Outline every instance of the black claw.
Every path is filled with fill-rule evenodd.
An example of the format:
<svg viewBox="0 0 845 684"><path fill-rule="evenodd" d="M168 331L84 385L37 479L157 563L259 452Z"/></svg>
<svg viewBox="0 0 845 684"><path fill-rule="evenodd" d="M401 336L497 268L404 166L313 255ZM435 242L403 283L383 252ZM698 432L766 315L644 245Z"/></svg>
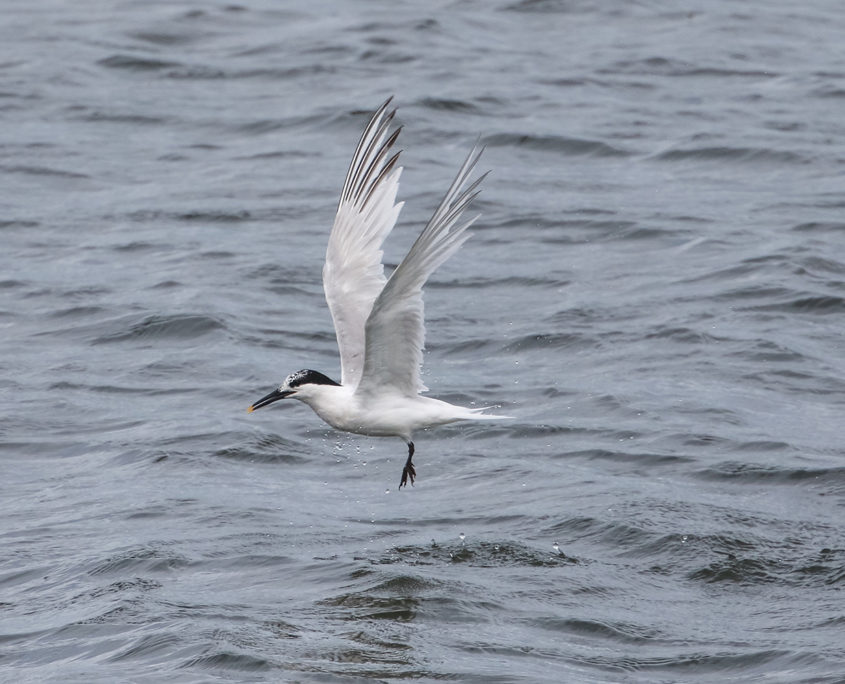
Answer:
<svg viewBox="0 0 845 684"><path fill-rule="evenodd" d="M399 487L400 490L403 486L407 486L408 480L410 477L410 483L413 487L416 475L415 467L412 462L412 458L414 453L414 447L413 442L408 442L409 450L408 457L403 469L402 476Z"/></svg>
<svg viewBox="0 0 845 684"><path fill-rule="evenodd" d="M415 481L416 473L413 463L408 462L403 469L401 481L399 486L400 490L403 486L407 486L408 478L410 478L410 483L412 487Z"/></svg>

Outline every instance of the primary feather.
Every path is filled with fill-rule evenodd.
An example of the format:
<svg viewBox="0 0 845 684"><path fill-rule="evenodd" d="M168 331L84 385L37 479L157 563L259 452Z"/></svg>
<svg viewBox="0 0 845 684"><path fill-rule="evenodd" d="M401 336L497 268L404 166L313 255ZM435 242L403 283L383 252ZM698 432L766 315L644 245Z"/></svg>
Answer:
<svg viewBox="0 0 845 684"><path fill-rule="evenodd" d="M426 390L420 376L425 333L424 322L423 286L433 271L454 253L470 235L465 231L479 216L460 222L464 210L477 193L477 188L484 175L462 191L483 150L476 147L470 153L434 214L405 257L387 281L373 305L365 325L365 361L363 374L358 385L358 392L383 392L386 388L404 396L413 396Z"/></svg>
<svg viewBox="0 0 845 684"><path fill-rule="evenodd" d="M395 202L402 167L397 166L398 154L389 155L400 129L388 137L387 132L396 110L388 111L389 99L375 113L361 138L348 170L328 244L323 272L323 282L326 299L334 322L341 359L342 385L356 387L363 373L365 346L365 323L375 301L386 281L382 259L382 243L393 227L403 204Z"/></svg>

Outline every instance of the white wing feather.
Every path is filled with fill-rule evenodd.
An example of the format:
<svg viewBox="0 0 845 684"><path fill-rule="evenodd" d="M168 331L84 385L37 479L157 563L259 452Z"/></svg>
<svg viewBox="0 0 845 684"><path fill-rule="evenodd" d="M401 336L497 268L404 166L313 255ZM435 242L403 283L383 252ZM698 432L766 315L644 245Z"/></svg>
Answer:
<svg viewBox="0 0 845 684"><path fill-rule="evenodd" d="M466 189L462 189L472 172L483 150L476 147L470 153L438 208L408 253L390 277L375 301L366 323L366 344L363 374L357 388L356 392L380 394L390 389L404 396L415 396L426 389L421 380L420 373L425 332L424 324L423 287L431 273L455 252L470 235L465 231L479 216L459 223L462 212L478 193L477 188L486 175L482 175Z"/></svg>
<svg viewBox="0 0 845 684"><path fill-rule="evenodd" d="M363 372L365 348L365 323L376 299L386 283L382 261L382 243L393 227L403 204L395 202L402 167L396 166L399 154L389 155L400 129L386 136L396 110L388 112L389 98L372 117L359 142L345 179L336 216L328 243L323 274L324 292L334 323L341 359L342 385L357 386Z"/></svg>

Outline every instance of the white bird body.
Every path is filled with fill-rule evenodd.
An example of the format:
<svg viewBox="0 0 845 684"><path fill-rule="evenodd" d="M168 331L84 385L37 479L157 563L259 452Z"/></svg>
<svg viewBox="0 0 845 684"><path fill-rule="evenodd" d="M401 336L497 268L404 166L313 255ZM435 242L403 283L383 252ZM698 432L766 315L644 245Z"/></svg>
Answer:
<svg viewBox="0 0 845 684"><path fill-rule="evenodd" d="M312 408L322 420L338 430L364 435L386 437L393 436L400 437L407 442L411 441L414 431L464 420L499 418L478 413L482 409L470 409L432 398L420 396L409 397L387 391L374 396L358 392L354 387L312 384L302 386L295 397Z"/></svg>
<svg viewBox="0 0 845 684"><path fill-rule="evenodd" d="M395 202L401 168L396 165L399 154L389 155L400 129L387 136L395 111L387 112L390 99L376 111L362 135L347 174L327 248L323 277L324 292L334 322L341 359L341 383L337 383L317 371L305 370L290 374L278 388L249 407L249 412L289 396L308 404L324 421L336 429L364 435L401 437L410 448L399 487L415 479L413 433L418 430L463 420L487 420L507 417L481 413L484 409L467 408L419 395L426 390L420 378L424 340L423 286L433 271L458 249L469 236L466 230L478 217L460 222L464 209L476 195L485 174L463 189L482 151L473 149L430 221L389 279L385 278L381 246L397 220L402 204Z"/></svg>

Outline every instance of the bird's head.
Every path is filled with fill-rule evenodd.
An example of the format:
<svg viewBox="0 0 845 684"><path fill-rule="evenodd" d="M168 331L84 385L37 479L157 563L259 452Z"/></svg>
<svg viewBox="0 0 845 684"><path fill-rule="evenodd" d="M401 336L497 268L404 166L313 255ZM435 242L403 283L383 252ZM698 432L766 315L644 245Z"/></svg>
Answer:
<svg viewBox="0 0 845 684"><path fill-rule="evenodd" d="M279 387L260 399L248 408L248 413L288 397L304 399L309 395L309 390L318 385L340 386L338 384L320 372L305 369L290 374Z"/></svg>

